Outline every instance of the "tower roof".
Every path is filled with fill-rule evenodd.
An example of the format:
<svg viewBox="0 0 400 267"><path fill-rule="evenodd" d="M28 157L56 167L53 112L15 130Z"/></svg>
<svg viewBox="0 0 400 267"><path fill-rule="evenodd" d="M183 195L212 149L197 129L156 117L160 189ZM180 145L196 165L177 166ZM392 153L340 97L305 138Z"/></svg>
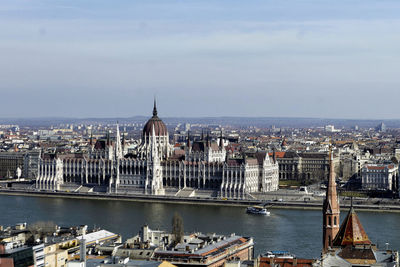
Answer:
<svg viewBox="0 0 400 267"><path fill-rule="evenodd" d="M370 245L371 243L353 207L352 206L347 216L343 222L336 237L333 242L333 246L340 247L338 246L354 245L352 246L359 245Z"/></svg>
<svg viewBox="0 0 400 267"><path fill-rule="evenodd" d="M326 197L324 201L323 207L324 213L332 214L333 213L339 213L340 208L339 205L337 195L335 176L333 160L333 155L332 151L330 151L329 172L328 185L326 193Z"/></svg>

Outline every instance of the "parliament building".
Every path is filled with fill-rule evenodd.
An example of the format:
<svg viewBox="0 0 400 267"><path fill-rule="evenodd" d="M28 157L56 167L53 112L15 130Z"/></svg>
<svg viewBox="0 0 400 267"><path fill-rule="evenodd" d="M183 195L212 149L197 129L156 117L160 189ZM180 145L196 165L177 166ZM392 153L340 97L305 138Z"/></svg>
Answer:
<svg viewBox="0 0 400 267"><path fill-rule="evenodd" d="M191 141L189 135L183 150L178 152L170 142L169 134L166 126L162 120L158 117L156 104L154 102L153 115L144 126L140 143L132 153L126 153L117 124L115 138L111 139L108 133L105 139L95 141L90 140L88 153L51 155L42 154L39 162L36 188L43 190L73 190L77 192L92 191L106 191L110 193L129 194L168 195L192 197L196 196L206 196L241 199L251 198L251 193L274 191L278 189L279 175L278 163L265 152L259 152L249 155L234 156L227 151L222 136L215 141L208 134L197 140Z"/></svg>

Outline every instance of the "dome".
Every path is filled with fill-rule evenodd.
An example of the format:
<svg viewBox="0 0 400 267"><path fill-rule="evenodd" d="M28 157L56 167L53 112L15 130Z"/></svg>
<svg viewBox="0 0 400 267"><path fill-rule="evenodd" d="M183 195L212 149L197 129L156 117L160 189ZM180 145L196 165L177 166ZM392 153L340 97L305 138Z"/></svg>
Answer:
<svg viewBox="0 0 400 267"><path fill-rule="evenodd" d="M149 136L153 134L153 128L154 126L154 131L156 136L166 136L167 134L167 128L165 124L163 122L157 115L157 112L156 103L154 100L153 117L148 120L143 129L143 134L142 132L143 137L145 136Z"/></svg>

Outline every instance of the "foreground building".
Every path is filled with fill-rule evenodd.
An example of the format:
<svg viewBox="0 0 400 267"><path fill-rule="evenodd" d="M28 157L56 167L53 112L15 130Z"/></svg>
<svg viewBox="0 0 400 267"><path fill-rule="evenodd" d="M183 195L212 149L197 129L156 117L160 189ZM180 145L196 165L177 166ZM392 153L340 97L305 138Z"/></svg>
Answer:
<svg viewBox="0 0 400 267"><path fill-rule="evenodd" d="M335 176L333 170L332 156L331 155L330 172L326 196L323 207L323 244L321 264L323 266L386 266L399 266L399 256L397 251L385 250L381 250L370 241L352 205L347 216L339 228L340 217L340 208L336 190Z"/></svg>
<svg viewBox="0 0 400 267"><path fill-rule="evenodd" d="M236 234L226 235L194 233L183 235L181 241L176 241L176 236L172 233L160 230L152 230L147 225L143 226L138 235L127 240L123 245L97 246L97 254L104 256L113 256L121 259L154 261L159 262L167 261L177 266L197 266L212 267L223 266L228 262L234 260L246 261L253 259L254 249L254 242L252 237L237 236Z"/></svg>
<svg viewBox="0 0 400 267"><path fill-rule="evenodd" d="M110 193L130 193L156 195L162 195L169 194L181 196L192 196L196 193L205 192L212 196L217 196L231 198L247 198L252 192L265 192L277 190L279 181L278 174L278 163L270 159L266 152L258 152L252 155L243 154L239 157L230 155L226 149L221 135L218 143L208 135L192 142L189 135L184 150L174 150L173 145L169 143L169 134L166 126L158 116L156 105L154 102L153 115L145 125L143 129L141 143L132 153L124 155L124 144L121 140L118 125L116 129L116 136L113 141L108 134L105 140L90 141L90 150L88 154L50 155L43 155L39 161L38 176L36 183L37 189L52 190L61 190L76 185L87 187L91 190L98 190L102 189Z"/></svg>

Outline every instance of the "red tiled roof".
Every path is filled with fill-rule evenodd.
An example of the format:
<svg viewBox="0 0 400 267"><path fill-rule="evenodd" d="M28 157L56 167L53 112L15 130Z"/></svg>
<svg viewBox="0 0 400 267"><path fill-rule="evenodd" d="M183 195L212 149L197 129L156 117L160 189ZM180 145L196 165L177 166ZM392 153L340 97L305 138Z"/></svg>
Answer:
<svg viewBox="0 0 400 267"><path fill-rule="evenodd" d="M372 170L384 170L386 166L381 166L383 165L379 166L367 165L367 167L366 165L367 169ZM394 166L392 163L391 165L387 165L387 168L392 169L394 168Z"/></svg>
<svg viewBox="0 0 400 267"><path fill-rule="evenodd" d="M261 257L259 267L270 267L274 266L285 267L290 267L294 266L301 267L309 267L313 266L313 264L314 260L310 259L303 259L283 258L277 258Z"/></svg>
<svg viewBox="0 0 400 267"><path fill-rule="evenodd" d="M367 169L372 170L382 170L386 168L383 166L367 166Z"/></svg>
<svg viewBox="0 0 400 267"><path fill-rule="evenodd" d="M371 243L358 217L353 208L351 208L347 216L344 221L343 221L338 233L333 241L333 245L336 246L357 245L370 245Z"/></svg>
<svg viewBox="0 0 400 267"><path fill-rule="evenodd" d="M277 151L279 152L275 152L276 158L284 158L286 152L285 152ZM273 153L269 153L269 156L272 157L273 155Z"/></svg>

